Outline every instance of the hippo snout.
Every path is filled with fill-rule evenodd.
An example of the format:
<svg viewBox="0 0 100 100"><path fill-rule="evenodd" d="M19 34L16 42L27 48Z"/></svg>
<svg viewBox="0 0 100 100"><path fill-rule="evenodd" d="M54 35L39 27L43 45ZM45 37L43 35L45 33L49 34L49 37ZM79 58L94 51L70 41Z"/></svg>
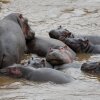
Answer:
<svg viewBox="0 0 100 100"><path fill-rule="evenodd" d="M87 63L83 63L81 67L81 70L85 71L83 70L89 70L89 67Z"/></svg>
<svg viewBox="0 0 100 100"><path fill-rule="evenodd" d="M89 63L83 63L81 67L81 70L85 72L96 73L98 73L98 71L100 75L100 64L99 62L91 62Z"/></svg>

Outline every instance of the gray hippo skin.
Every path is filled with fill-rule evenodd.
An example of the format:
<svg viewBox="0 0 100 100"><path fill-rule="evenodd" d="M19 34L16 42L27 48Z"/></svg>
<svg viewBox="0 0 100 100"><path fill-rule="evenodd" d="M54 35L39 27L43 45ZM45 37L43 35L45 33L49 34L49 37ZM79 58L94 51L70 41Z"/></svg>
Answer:
<svg viewBox="0 0 100 100"><path fill-rule="evenodd" d="M85 72L93 74L97 74L98 75L99 74L100 76L100 62L85 62L87 63L83 63L81 67L81 70Z"/></svg>
<svg viewBox="0 0 100 100"><path fill-rule="evenodd" d="M99 54L100 52L100 45L95 45L91 43L88 39L84 38L66 38L62 41L64 41L64 43L68 45L71 49L77 53L86 53L95 54Z"/></svg>
<svg viewBox="0 0 100 100"><path fill-rule="evenodd" d="M40 82L50 82L48 81L53 82L58 84L62 84L71 82L73 79L69 76L65 74L64 73L54 69L48 68L40 68L36 69L32 67L26 66L28 67L25 67L21 65L12 65L14 66L10 66L0 70L0 73L13 77L20 78L24 78L31 81Z"/></svg>
<svg viewBox="0 0 100 100"><path fill-rule="evenodd" d="M28 53L33 53L38 55L42 57L45 57L47 53L50 48L55 48L60 46L64 46L66 45L62 42L58 40L50 38L37 36L32 40L33 41L27 42ZM72 50L68 47L71 52L75 52Z"/></svg>
<svg viewBox="0 0 100 100"><path fill-rule="evenodd" d="M52 48L49 50L46 56L46 61L50 63L52 66L65 64L72 63L76 56L77 55L73 52L70 52L69 47L67 46L63 46L65 47Z"/></svg>
<svg viewBox="0 0 100 100"><path fill-rule="evenodd" d="M37 68L45 68L43 67L50 68L55 68L55 66L58 66L58 69L60 64L60 68L62 65L63 69L65 67L61 64L65 64L72 63L76 56L77 55L73 52L70 52L69 48L66 47L68 46L61 47L61 46L57 48L52 49L54 48L50 48L47 53L46 58L47 59L44 58L36 57L35 58L33 54L31 58L30 56L30 59L26 60L25 63L22 64L25 66L31 66Z"/></svg>
<svg viewBox="0 0 100 100"><path fill-rule="evenodd" d="M49 63L47 62L45 58L36 57L32 56L31 58L26 61L23 65L26 66L30 66L36 68L53 68L53 66Z"/></svg>
<svg viewBox="0 0 100 100"><path fill-rule="evenodd" d="M21 59L22 55L23 55L26 48L26 41L34 38L34 31L33 33L28 24L28 22L22 15L22 14L17 13L13 13L9 15L5 17L5 18L0 21L0 68L6 67L15 63L19 63Z"/></svg>
<svg viewBox="0 0 100 100"><path fill-rule="evenodd" d="M65 29L61 26L60 26L56 29L54 29L49 32L49 36L52 38L56 39L61 40L64 38L78 38L82 37L86 38L91 42L94 44L100 44L100 36L86 35L76 35L69 31L70 30Z"/></svg>
<svg viewBox="0 0 100 100"><path fill-rule="evenodd" d="M21 64L25 66L30 66L35 68L53 68L53 69L57 69L57 70L63 70L63 69L70 68L70 67L74 67L75 68L76 66L79 66L74 62L74 63L70 63L68 64L68 63L66 64L66 62L65 59L64 59L65 57L61 59L60 59L62 57L60 54L56 59L48 59L51 60L51 62L47 62L45 58L35 57L32 55L32 57L29 58L28 60L25 61L24 63ZM55 50L54 48L52 52L54 52ZM54 53L51 54L51 55L54 55ZM52 57L54 57L52 56ZM52 63L50 64L50 63ZM56 52L55 52L56 53ZM58 53L59 54L59 53ZM66 56L66 55L65 56ZM60 56L61 56L61 57ZM60 59L60 60L59 59ZM53 61L54 60L54 61ZM61 60L61 61L60 60ZM60 61L60 62L59 61ZM52 65L51 65L52 64Z"/></svg>

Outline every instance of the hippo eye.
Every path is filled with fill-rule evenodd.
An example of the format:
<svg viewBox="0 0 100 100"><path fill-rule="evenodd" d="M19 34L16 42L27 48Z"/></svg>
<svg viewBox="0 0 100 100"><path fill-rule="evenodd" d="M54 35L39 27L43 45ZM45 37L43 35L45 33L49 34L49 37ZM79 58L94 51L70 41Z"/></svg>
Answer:
<svg viewBox="0 0 100 100"><path fill-rule="evenodd" d="M52 52L54 50L51 48L49 48L49 52Z"/></svg>
<svg viewBox="0 0 100 100"><path fill-rule="evenodd" d="M59 50L63 50L65 48L61 47L60 46Z"/></svg>

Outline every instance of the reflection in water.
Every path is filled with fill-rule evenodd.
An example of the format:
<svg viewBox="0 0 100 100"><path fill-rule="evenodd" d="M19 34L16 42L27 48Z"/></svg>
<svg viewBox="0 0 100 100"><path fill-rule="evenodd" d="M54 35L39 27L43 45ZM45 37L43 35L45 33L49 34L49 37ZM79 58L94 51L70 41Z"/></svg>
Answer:
<svg viewBox="0 0 100 100"><path fill-rule="evenodd" d="M13 82L14 82L14 80L8 77L0 76L0 87L2 85L9 84Z"/></svg>

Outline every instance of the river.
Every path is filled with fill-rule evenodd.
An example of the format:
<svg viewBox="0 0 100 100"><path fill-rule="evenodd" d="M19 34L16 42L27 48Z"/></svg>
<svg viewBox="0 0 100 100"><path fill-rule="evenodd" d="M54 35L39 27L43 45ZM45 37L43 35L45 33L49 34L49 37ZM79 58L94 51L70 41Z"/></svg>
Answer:
<svg viewBox="0 0 100 100"><path fill-rule="evenodd" d="M7 4L3 4L1 9L0 12L0 19L1 19L8 14L12 13L13 12L19 12L21 13L29 19L29 22L32 28L36 33L36 35L42 35L48 37L48 33L51 29L55 29L56 28L60 25L67 29L75 34L79 34L96 35L100 36L100 0L11 0L11 2ZM75 80L70 83L61 85L50 83L43 83L31 82L26 80L20 79L15 79L7 77L0 77L0 100L100 100L100 77L87 74L84 74L80 69L82 63L86 61L100 61L100 54L94 55L83 54L79 54L78 56L77 54L77 60L75 60L73 66L63 71L66 73L70 74Z"/></svg>

